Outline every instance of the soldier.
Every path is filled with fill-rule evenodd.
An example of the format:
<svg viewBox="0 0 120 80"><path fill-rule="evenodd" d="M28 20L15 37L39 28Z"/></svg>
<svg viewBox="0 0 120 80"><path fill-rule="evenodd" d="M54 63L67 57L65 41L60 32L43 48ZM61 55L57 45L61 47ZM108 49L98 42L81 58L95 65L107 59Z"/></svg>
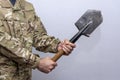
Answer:
<svg viewBox="0 0 120 80"><path fill-rule="evenodd" d="M55 38L52 36L47 35L47 33L39 17L36 15L33 7L32 4L24 0L0 0L0 80L31 80L31 70L36 68L41 71L45 73L49 73L50 72L56 67L57 63L53 61L52 61L50 57L42 58L32 53L32 47L35 47L36 49L37 50L45 52L50 52L54 53L60 50L61 49L63 49L65 53L65 55L69 55L75 46L76 45L71 43L67 40L61 41L60 40Z"/></svg>

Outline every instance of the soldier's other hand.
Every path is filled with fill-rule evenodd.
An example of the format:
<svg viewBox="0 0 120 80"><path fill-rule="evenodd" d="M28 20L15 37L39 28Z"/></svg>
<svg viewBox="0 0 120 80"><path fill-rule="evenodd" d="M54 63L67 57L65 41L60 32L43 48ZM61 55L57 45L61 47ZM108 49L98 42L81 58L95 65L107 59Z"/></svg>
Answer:
<svg viewBox="0 0 120 80"><path fill-rule="evenodd" d="M76 45L70 42L70 41L66 39L64 40L60 43L59 43L58 47L58 51L62 49L65 53L65 55L69 55L73 50L76 46Z"/></svg>
<svg viewBox="0 0 120 80"><path fill-rule="evenodd" d="M41 58L39 63L38 67L37 67L39 71L46 73L48 73L52 71L57 65L57 63L50 59L52 58L49 57L45 57L47 58Z"/></svg>

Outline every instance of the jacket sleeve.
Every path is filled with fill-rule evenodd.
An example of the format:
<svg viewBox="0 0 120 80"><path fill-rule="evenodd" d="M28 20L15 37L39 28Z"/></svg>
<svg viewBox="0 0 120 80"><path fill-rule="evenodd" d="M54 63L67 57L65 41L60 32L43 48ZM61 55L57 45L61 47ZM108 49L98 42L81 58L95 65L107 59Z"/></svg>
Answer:
<svg viewBox="0 0 120 80"><path fill-rule="evenodd" d="M50 52L54 53L57 52L57 47L60 42L60 40L55 38L55 37L47 35L47 31L45 30L44 26L41 21L39 17L37 16L36 15L34 20L35 28L34 38L34 42L33 46L38 50L44 52Z"/></svg>
<svg viewBox="0 0 120 80"><path fill-rule="evenodd" d="M7 57L11 59L20 64L27 64L31 66L29 67L35 68L37 66L38 62L40 59L39 57L33 54L28 50L26 48L22 47L22 45L21 41L17 38L12 37L4 30L4 26L1 20L0 21L0 53L1 53Z"/></svg>

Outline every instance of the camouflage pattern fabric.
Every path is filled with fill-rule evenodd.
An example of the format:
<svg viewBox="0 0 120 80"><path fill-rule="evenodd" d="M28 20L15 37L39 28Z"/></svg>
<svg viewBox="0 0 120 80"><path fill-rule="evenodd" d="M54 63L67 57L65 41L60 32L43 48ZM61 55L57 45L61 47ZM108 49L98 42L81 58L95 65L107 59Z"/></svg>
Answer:
<svg viewBox="0 0 120 80"><path fill-rule="evenodd" d="M53 52L51 53L57 52L57 46L60 41L58 40L60 39L56 39L52 36L47 35L47 33L39 17L37 16L36 15L33 7L32 4L24 0L16 0L16 2L14 6L11 4L9 0L0 0L0 80L31 80L31 70L36 68L39 60L40 60L40 57L34 54L32 54L32 47L35 47L37 50L45 52Z"/></svg>

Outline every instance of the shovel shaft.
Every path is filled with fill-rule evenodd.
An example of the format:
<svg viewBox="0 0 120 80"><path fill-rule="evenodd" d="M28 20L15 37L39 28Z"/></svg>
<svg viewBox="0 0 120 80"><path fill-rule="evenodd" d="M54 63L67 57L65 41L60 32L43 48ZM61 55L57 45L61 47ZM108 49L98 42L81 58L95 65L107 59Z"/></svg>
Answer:
<svg viewBox="0 0 120 80"><path fill-rule="evenodd" d="M51 59L56 62L64 53L64 52L65 51L61 50L60 51L59 50L53 58Z"/></svg>

